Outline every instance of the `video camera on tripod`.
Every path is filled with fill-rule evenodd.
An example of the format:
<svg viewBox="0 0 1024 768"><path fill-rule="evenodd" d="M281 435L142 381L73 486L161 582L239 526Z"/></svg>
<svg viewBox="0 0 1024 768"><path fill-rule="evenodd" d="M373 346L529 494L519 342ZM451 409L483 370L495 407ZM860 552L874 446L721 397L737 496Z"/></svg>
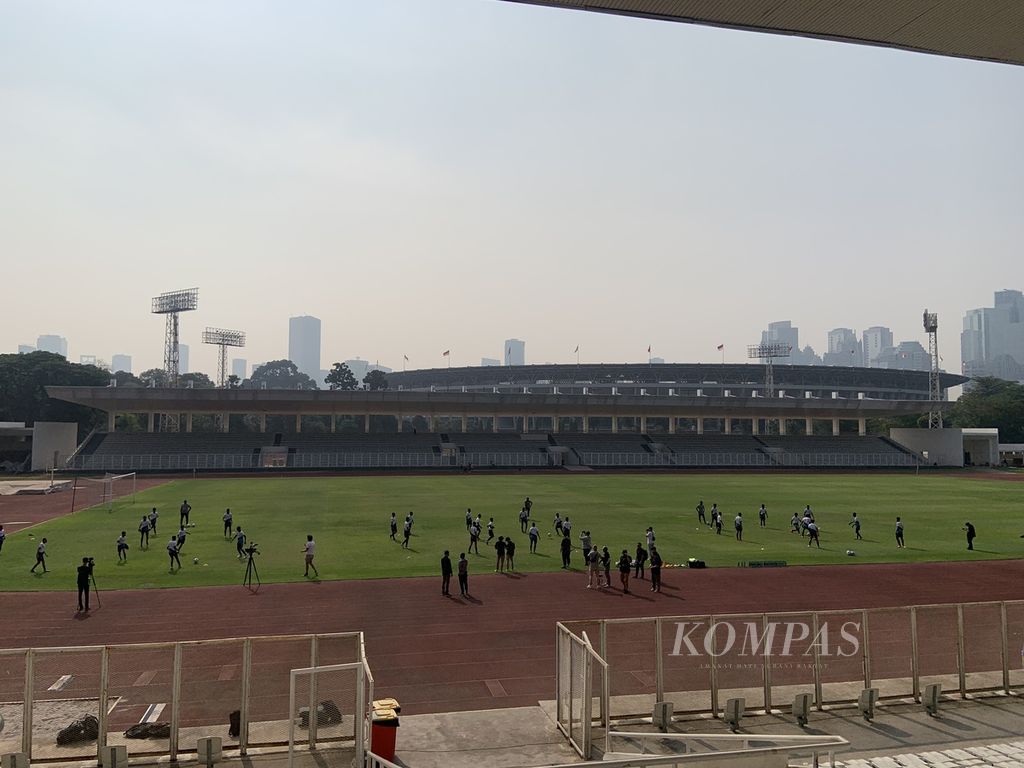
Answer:
<svg viewBox="0 0 1024 768"><path fill-rule="evenodd" d="M248 546L243 548L243 551L247 554L250 559L255 555L260 554L257 544L253 542Z"/></svg>
<svg viewBox="0 0 1024 768"><path fill-rule="evenodd" d="M256 566L255 555L259 554L258 546L255 542L251 542L248 546L243 548L243 552L247 554L247 562L246 573L243 581L243 585L251 589L253 578L255 578L258 590L261 583Z"/></svg>

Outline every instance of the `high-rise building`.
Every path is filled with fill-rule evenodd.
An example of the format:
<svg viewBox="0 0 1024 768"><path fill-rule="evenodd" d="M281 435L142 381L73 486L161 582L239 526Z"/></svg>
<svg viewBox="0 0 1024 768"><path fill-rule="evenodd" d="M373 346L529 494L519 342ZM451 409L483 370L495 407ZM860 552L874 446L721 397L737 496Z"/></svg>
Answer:
<svg viewBox="0 0 1024 768"><path fill-rule="evenodd" d="M893 338L892 331L886 327L875 326L864 330L862 334L862 352L864 360L864 364L868 367L876 367L875 362L884 349L893 347Z"/></svg>
<svg viewBox="0 0 1024 768"><path fill-rule="evenodd" d="M130 355L120 354L114 354L111 359L111 372L114 373L121 372L132 373L132 358Z"/></svg>
<svg viewBox="0 0 1024 768"><path fill-rule="evenodd" d="M995 291L993 307L972 309L965 314L961 336L962 371L967 377L990 376L1017 381L1024 380L1024 294L1016 290Z"/></svg>
<svg viewBox="0 0 1024 768"><path fill-rule="evenodd" d="M66 338L56 335L39 335L36 346L38 350L58 354L66 358L68 357L68 343Z"/></svg>
<svg viewBox="0 0 1024 768"><path fill-rule="evenodd" d="M799 342L799 332L798 328L792 326L791 321L777 321L769 324L766 330L761 333L761 344L781 344L789 347L791 351L790 356L778 358L780 362L790 362L790 357L794 352L800 351Z"/></svg>
<svg viewBox="0 0 1024 768"><path fill-rule="evenodd" d="M28 354L36 351L36 347L30 345L22 344L18 344L18 354Z"/></svg>
<svg viewBox="0 0 1024 768"><path fill-rule="evenodd" d="M504 360L506 366L521 366L525 365L525 342L517 339L509 339L505 341L504 350Z"/></svg>
<svg viewBox="0 0 1024 768"><path fill-rule="evenodd" d="M931 359L926 349L918 341L904 341L893 347L888 347L882 350L876 357L872 367L892 369L925 371L930 370Z"/></svg>
<svg viewBox="0 0 1024 768"><path fill-rule="evenodd" d="M246 378L247 364L247 360L240 358L233 358L231 362L231 373L240 380L244 380Z"/></svg>
<svg viewBox="0 0 1024 768"><path fill-rule="evenodd" d="M289 344L288 349L289 359L295 364L299 371L306 374L316 381L321 369L321 320L311 316L297 316L289 319Z"/></svg>
<svg viewBox="0 0 1024 768"><path fill-rule="evenodd" d="M828 350L823 357L823 364L830 366L862 366L863 362L862 346L854 330L847 328L835 328L828 333Z"/></svg>
<svg viewBox="0 0 1024 768"><path fill-rule="evenodd" d="M190 372L189 363L189 345L185 344L179 344L179 375L185 374Z"/></svg>
<svg viewBox="0 0 1024 768"><path fill-rule="evenodd" d="M481 358L481 367L500 366L501 362L499 359L485 358Z"/></svg>

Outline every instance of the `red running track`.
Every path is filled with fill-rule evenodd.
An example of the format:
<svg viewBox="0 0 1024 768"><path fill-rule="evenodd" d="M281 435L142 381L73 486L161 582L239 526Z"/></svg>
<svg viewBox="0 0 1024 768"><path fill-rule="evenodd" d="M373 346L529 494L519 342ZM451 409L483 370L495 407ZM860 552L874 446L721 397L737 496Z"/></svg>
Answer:
<svg viewBox="0 0 1024 768"><path fill-rule="evenodd" d="M73 582L66 593L1 593L0 647L48 646L183 640L293 633L364 631L377 693L398 698L408 713L466 710L529 705L554 696L554 625L559 620L883 607L956 602L1024 599L1024 560L969 563L815 566L768 569L665 570L665 592L652 595L642 583L633 594L585 589L586 577L580 572L520 575L470 575L471 600L441 597L439 577L270 585L253 594L239 587L120 591L102 593L103 608L78 618Z"/></svg>

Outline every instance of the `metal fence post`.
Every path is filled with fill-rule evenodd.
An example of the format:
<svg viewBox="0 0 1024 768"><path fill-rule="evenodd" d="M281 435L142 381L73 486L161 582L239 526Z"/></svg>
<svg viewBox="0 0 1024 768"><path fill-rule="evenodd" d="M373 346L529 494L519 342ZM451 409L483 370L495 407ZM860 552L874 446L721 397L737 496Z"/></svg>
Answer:
<svg viewBox="0 0 1024 768"><path fill-rule="evenodd" d="M664 683L663 646L661 617L655 618L655 665L656 687L656 702L664 701L665 697Z"/></svg>
<svg viewBox="0 0 1024 768"><path fill-rule="evenodd" d="M1001 635L1002 669L1003 689L1005 694L1009 695L1011 692L1009 674L1009 656L1008 625L1006 603L1001 601L1000 603Z"/></svg>
<svg viewBox="0 0 1024 768"><path fill-rule="evenodd" d="M772 710L772 697L770 659L770 643L766 641L762 652L763 664L763 686L764 708L766 714L771 714ZM767 637L768 627L768 614L762 614L762 637L763 641Z"/></svg>
<svg viewBox="0 0 1024 768"><path fill-rule="evenodd" d="M912 682L912 693L915 702L920 702L920 672L918 642L917 611L917 606L911 606L910 611L911 646Z"/></svg>
<svg viewBox="0 0 1024 768"><path fill-rule="evenodd" d="M309 681L310 689L309 695L308 744L310 751L315 748L317 736L318 714L318 689L316 672L311 672ZM319 663L319 650L318 637L315 633L310 639L310 667L317 667ZM297 713L293 712L288 713L293 719Z"/></svg>
<svg viewBox="0 0 1024 768"><path fill-rule="evenodd" d="M33 725L32 718L34 687L34 649L27 649L25 657L25 673L22 727L22 751L30 762L32 755L32 731Z"/></svg>
<svg viewBox="0 0 1024 768"><path fill-rule="evenodd" d="M821 678L820 659L820 646L818 641L819 623L818 612L812 613L812 622L813 636L812 645L814 654L813 659L813 678L816 707L818 711L823 711L823 690Z"/></svg>
<svg viewBox="0 0 1024 768"><path fill-rule="evenodd" d="M242 645L241 694L239 725L239 743L240 755L246 755L248 744L248 730L251 689L252 651L252 638L245 638Z"/></svg>
<svg viewBox="0 0 1024 768"><path fill-rule="evenodd" d="M599 626L599 650L602 660L607 661L607 619L601 619ZM610 720L610 713L604 710L604 701L602 700L600 704L601 708L601 713L602 720L606 722Z"/></svg>
<svg viewBox="0 0 1024 768"><path fill-rule="evenodd" d="M586 760L591 759L592 745L592 670L593 660L591 654L584 649L584 658L583 662L584 674L584 693L582 719L583 753L582 757Z"/></svg>
<svg viewBox="0 0 1024 768"><path fill-rule="evenodd" d="M710 686L712 717L717 719L719 716L719 707L717 665L717 657L715 625L715 616L709 616L709 633L710 641L709 664Z"/></svg>
<svg viewBox="0 0 1024 768"><path fill-rule="evenodd" d="M174 648L171 699L171 717L169 743L169 760L174 763L177 759L180 718L180 697L182 658L182 643L175 643Z"/></svg>
<svg viewBox="0 0 1024 768"><path fill-rule="evenodd" d="M966 683L965 660L964 635L963 612L963 604L957 604L957 662L959 689L960 693L962 699L966 698Z"/></svg>
<svg viewBox="0 0 1024 768"><path fill-rule="evenodd" d="M101 650L100 663L99 699L98 704L98 719L99 725L98 730L97 745L100 764L102 765L103 746L106 746L108 723L109 664L109 647L103 646Z"/></svg>
<svg viewBox="0 0 1024 768"><path fill-rule="evenodd" d="M868 611L863 609L862 614L863 654L864 688L871 688L872 679L871 675L870 656L870 641Z"/></svg>
<svg viewBox="0 0 1024 768"><path fill-rule="evenodd" d="M355 755L355 766L364 766L364 756L365 724L369 713L366 712L365 687L365 669L362 664L357 668L356 685L356 704L354 712L357 719L354 723Z"/></svg>

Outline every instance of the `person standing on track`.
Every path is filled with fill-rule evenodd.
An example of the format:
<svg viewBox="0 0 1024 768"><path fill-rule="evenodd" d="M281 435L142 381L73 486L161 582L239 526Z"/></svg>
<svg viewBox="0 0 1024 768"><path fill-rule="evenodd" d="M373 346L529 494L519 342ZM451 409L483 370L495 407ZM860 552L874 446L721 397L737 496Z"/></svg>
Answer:
<svg viewBox="0 0 1024 768"><path fill-rule="evenodd" d="M223 533L224 538L230 538L232 533L233 516L231 512L230 508L226 508L225 512L222 517L223 525L224 526Z"/></svg>
<svg viewBox="0 0 1024 768"><path fill-rule="evenodd" d="M506 547L504 537L500 536L494 546L496 557L496 561L495 572L504 572L505 567Z"/></svg>
<svg viewBox="0 0 1024 768"><path fill-rule="evenodd" d="M118 558L119 562L123 561L127 562L127 557L128 545L126 539L126 531L122 531L120 537L117 539L116 543Z"/></svg>
<svg viewBox="0 0 1024 768"><path fill-rule="evenodd" d="M442 596L450 596L449 586L453 571L448 549L445 550L440 561L442 580Z"/></svg>
<svg viewBox="0 0 1024 768"><path fill-rule="evenodd" d="M599 551L594 547L590 552L588 558L588 583L586 588L593 588L596 578L598 588L602 587L599 572Z"/></svg>
<svg viewBox="0 0 1024 768"><path fill-rule="evenodd" d="M601 564L604 575L604 586L611 588L610 579L611 556L607 546L602 548L601 555Z"/></svg>
<svg viewBox="0 0 1024 768"><path fill-rule="evenodd" d="M539 536L539 531L535 522L531 526L528 533L530 544L530 553L536 553Z"/></svg>
<svg viewBox="0 0 1024 768"><path fill-rule="evenodd" d="M895 536L898 548L905 548L904 537L904 525L900 516L897 516L895 526Z"/></svg>
<svg viewBox="0 0 1024 768"><path fill-rule="evenodd" d="M635 578L643 580L645 576L645 565L648 559L648 552L643 547L639 541L637 544L634 563L635 563Z"/></svg>
<svg viewBox="0 0 1024 768"><path fill-rule="evenodd" d="M655 534L652 526L649 526L645 532L646 546L649 552L652 550L655 539Z"/></svg>
<svg viewBox="0 0 1024 768"><path fill-rule="evenodd" d="M138 528L140 535L140 549L148 548L149 534L151 529L151 525L148 516L143 515Z"/></svg>
<svg viewBox="0 0 1024 768"><path fill-rule="evenodd" d="M305 565L304 577L308 577L310 568L314 570L315 579L319 576L318 571L314 563L315 551L316 547L314 539L312 535L308 533L303 549Z"/></svg>
<svg viewBox="0 0 1024 768"><path fill-rule="evenodd" d="M620 574L620 581L625 594L629 594L629 579L631 568L631 561L628 552L625 548L622 552L618 561L618 566Z"/></svg>
<svg viewBox="0 0 1024 768"><path fill-rule="evenodd" d="M43 573L47 572L45 561L46 553L47 538L43 537L37 548L36 555L36 562L30 570L33 574L38 566L42 565Z"/></svg>
<svg viewBox="0 0 1024 768"><path fill-rule="evenodd" d="M514 572L515 568L514 563L514 558L516 546L514 541L513 541L507 536L505 540L506 548L506 562L507 568L510 572Z"/></svg>
<svg viewBox="0 0 1024 768"><path fill-rule="evenodd" d="M584 567L587 566L589 553L592 547L592 539L589 531L583 530L579 536L581 543Z"/></svg>
<svg viewBox="0 0 1024 768"><path fill-rule="evenodd" d="M655 546L650 547L650 557L651 591L660 592L661 588L661 577L662 559Z"/></svg>
<svg viewBox="0 0 1024 768"><path fill-rule="evenodd" d="M78 566L77 571L78 605L78 611L90 611L89 600L90 580L93 570L93 560L88 557L82 557L82 565Z"/></svg>
<svg viewBox="0 0 1024 768"><path fill-rule="evenodd" d="M186 527L189 523L189 516L192 509L186 498L183 502L180 508L180 518L179 523L180 527Z"/></svg>
<svg viewBox="0 0 1024 768"><path fill-rule="evenodd" d="M560 541L560 551L562 559L562 569L570 569L571 545L571 541L566 537L562 537Z"/></svg>
<svg viewBox="0 0 1024 768"><path fill-rule="evenodd" d="M468 562L465 553L460 553L460 558L458 562L458 577L460 588L460 594L464 597L469 595L468 588Z"/></svg>

